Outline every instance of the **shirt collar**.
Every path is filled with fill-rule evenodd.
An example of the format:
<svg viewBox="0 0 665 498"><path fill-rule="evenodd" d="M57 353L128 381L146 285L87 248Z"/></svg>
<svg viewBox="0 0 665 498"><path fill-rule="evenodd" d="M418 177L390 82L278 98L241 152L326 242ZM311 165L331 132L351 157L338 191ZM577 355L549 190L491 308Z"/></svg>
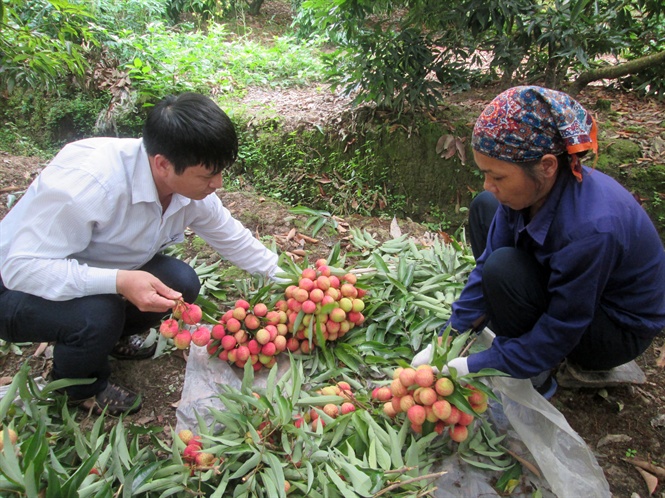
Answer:
<svg viewBox="0 0 665 498"><path fill-rule="evenodd" d="M141 139L140 149L136 159L132 176L132 203L137 204L141 202L154 203L160 203L159 197L152 173L147 152ZM173 194L169 207L178 208L189 204L192 200L179 194Z"/></svg>
<svg viewBox="0 0 665 498"><path fill-rule="evenodd" d="M533 241L542 246L549 231L551 225L554 219L563 193L566 186L570 180L570 176L563 171L561 171L558 176L556 181L543 205L530 222L526 226L526 230Z"/></svg>

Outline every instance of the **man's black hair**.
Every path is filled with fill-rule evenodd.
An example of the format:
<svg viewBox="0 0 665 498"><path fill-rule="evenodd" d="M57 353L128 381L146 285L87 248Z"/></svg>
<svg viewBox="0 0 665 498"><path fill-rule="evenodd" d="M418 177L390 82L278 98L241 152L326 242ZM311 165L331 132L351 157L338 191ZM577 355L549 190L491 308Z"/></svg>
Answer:
<svg viewBox="0 0 665 498"><path fill-rule="evenodd" d="M196 93L184 93L177 96L168 96L155 105L148 114L143 130L143 140L148 155L152 156L160 154L168 159L177 174L181 174L188 167L198 165L206 166L215 175L234 163L237 157L238 149L238 139L232 122L213 100L206 96Z"/></svg>

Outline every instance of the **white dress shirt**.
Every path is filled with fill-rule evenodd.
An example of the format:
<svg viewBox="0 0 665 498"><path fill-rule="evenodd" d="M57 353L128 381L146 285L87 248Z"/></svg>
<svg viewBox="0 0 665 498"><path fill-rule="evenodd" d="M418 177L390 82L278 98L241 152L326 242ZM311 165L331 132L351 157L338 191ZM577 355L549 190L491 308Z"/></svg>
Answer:
<svg viewBox="0 0 665 498"><path fill-rule="evenodd" d="M0 223L0 273L5 287L54 300L66 300L89 295L116 293L116 277L118 269L131 270L139 268L168 246L184 241L184 228L191 229L230 262L249 272L272 276L277 269L277 255L268 249L226 209L214 193L201 200L193 200L174 193L168 208L163 213L142 139L92 138L75 142L65 146L35 180L26 192Z"/></svg>

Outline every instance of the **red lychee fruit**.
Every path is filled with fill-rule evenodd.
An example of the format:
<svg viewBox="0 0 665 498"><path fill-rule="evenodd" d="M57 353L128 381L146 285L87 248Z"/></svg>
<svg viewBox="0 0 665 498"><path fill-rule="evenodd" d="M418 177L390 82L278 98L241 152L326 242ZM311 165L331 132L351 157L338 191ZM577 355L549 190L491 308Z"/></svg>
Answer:
<svg viewBox="0 0 665 498"><path fill-rule="evenodd" d="M195 458L195 462L198 466L205 467L211 467L215 463L216 459L214 455L210 453L206 452L199 452Z"/></svg>
<svg viewBox="0 0 665 498"><path fill-rule="evenodd" d="M277 352L281 352L285 350L287 346L287 340L285 336L279 335L277 336L276 336L273 342L275 345Z"/></svg>
<svg viewBox="0 0 665 498"><path fill-rule="evenodd" d="M304 313L309 314L314 314L316 310L316 303L311 300L308 299L302 303L302 307L301 308Z"/></svg>
<svg viewBox="0 0 665 498"><path fill-rule="evenodd" d="M409 409L413 406L415 406L415 401L411 395L407 394L407 395L401 397L400 400L400 408L402 412L408 412Z"/></svg>
<svg viewBox="0 0 665 498"><path fill-rule="evenodd" d="M216 340L221 340L224 336L226 333L224 326L221 324L217 324L212 327L211 333L211 337Z"/></svg>
<svg viewBox="0 0 665 498"><path fill-rule="evenodd" d="M451 406L451 412L450 416L446 419L443 421L448 425L453 425L457 424L460 418L460 414L462 413L456 406L452 405Z"/></svg>
<svg viewBox="0 0 665 498"><path fill-rule="evenodd" d="M352 299L357 297L357 289L351 284L346 283L341 285L340 290L341 294L345 297L352 298Z"/></svg>
<svg viewBox="0 0 665 498"><path fill-rule="evenodd" d="M244 320L245 327L249 330L255 330L259 328L260 327L260 323L259 318L255 315L251 314L247 314Z"/></svg>
<svg viewBox="0 0 665 498"><path fill-rule="evenodd" d="M254 306L253 310L253 314L258 317L263 317L267 314L268 310L267 306L263 303L258 303Z"/></svg>
<svg viewBox="0 0 665 498"><path fill-rule="evenodd" d="M407 416L411 423L418 425L422 425L426 419L426 412L424 408L420 405L412 405L407 411Z"/></svg>
<svg viewBox="0 0 665 498"><path fill-rule="evenodd" d="M288 310L288 306L286 301L284 300L278 300L275 304L275 310L280 311L286 311Z"/></svg>
<svg viewBox="0 0 665 498"><path fill-rule="evenodd" d="M241 325L240 321L235 318L231 317L226 323L226 327L225 327L227 332L233 334L239 331L241 327Z"/></svg>
<svg viewBox="0 0 665 498"><path fill-rule="evenodd" d="M298 287L302 290L308 292L314 288L315 286L314 282L311 278L304 277L299 280ZM294 296L297 300L297 290L295 293L294 291Z"/></svg>
<svg viewBox="0 0 665 498"><path fill-rule="evenodd" d="M422 405L430 406L434 404L437 400L437 394L433 388L429 387L422 387L420 393L420 400Z"/></svg>
<svg viewBox="0 0 665 498"><path fill-rule="evenodd" d="M174 318L178 320L182 318L182 315L185 310L187 305L184 301L180 300L179 301L178 300L173 308L172 314Z"/></svg>
<svg viewBox="0 0 665 498"><path fill-rule="evenodd" d="M200 448L197 446L192 445L188 445L183 451L183 459L188 462L194 462L196 458L196 455L200 452Z"/></svg>
<svg viewBox="0 0 665 498"><path fill-rule="evenodd" d="M416 370L415 380L416 384L422 387L431 387L434 383L434 373L430 365L420 365Z"/></svg>
<svg viewBox="0 0 665 498"><path fill-rule="evenodd" d="M469 395L467 399L471 405L480 405L487 402L487 395L483 392L478 390L474 390L474 392Z"/></svg>
<svg viewBox="0 0 665 498"><path fill-rule="evenodd" d="M280 316L278 311L269 311L265 316L267 324L271 324L275 325L279 323L280 323Z"/></svg>
<svg viewBox="0 0 665 498"><path fill-rule="evenodd" d="M212 356L219 354L220 344L215 344L213 340L211 340L206 346L207 353Z"/></svg>
<svg viewBox="0 0 665 498"><path fill-rule="evenodd" d="M330 280L328 276L322 275L318 277L317 277L315 283L316 281L316 285L320 290L325 291L329 288L330 288Z"/></svg>
<svg viewBox="0 0 665 498"><path fill-rule="evenodd" d="M256 332L255 337L256 340L259 344L264 345L270 341L270 332L264 328L265 329L260 329Z"/></svg>
<svg viewBox="0 0 665 498"><path fill-rule="evenodd" d="M340 323L346 319L346 313L343 309L339 308L335 308L329 313L329 317L331 321L338 323Z"/></svg>
<svg viewBox="0 0 665 498"><path fill-rule="evenodd" d="M194 304L187 304L182 314L182 318L183 322L189 325L194 325L201 321L202 317L202 310L198 305Z"/></svg>
<svg viewBox="0 0 665 498"><path fill-rule="evenodd" d="M192 339L191 334L188 330L181 330L173 339L175 347L179 349L183 350L188 348L190 344Z"/></svg>
<svg viewBox="0 0 665 498"><path fill-rule="evenodd" d="M235 309L234 307L232 314L233 318L234 318L240 322L244 321L244 320L247 315L247 311L245 308L241 307L236 307Z"/></svg>
<svg viewBox="0 0 665 498"><path fill-rule="evenodd" d="M263 355L269 356L273 356L275 355L277 351L276 346L274 342L269 342L262 346L261 353Z"/></svg>
<svg viewBox="0 0 665 498"><path fill-rule="evenodd" d="M170 318L171 319L164 320L161 324L159 330L161 335L167 338L174 338L177 334L179 330L179 324L177 320Z"/></svg>
<svg viewBox="0 0 665 498"><path fill-rule="evenodd" d="M246 362L249 358L251 354L249 348L246 346L239 346L236 350L236 361Z"/></svg>
<svg viewBox="0 0 665 498"><path fill-rule="evenodd" d="M315 268L319 269L320 272L320 266L326 266L328 263L326 259L322 258L318 259L317 259L315 263Z"/></svg>
<svg viewBox="0 0 665 498"><path fill-rule="evenodd" d="M206 327L202 326L196 329L191 335L191 341L197 346L202 347L207 345L210 340L211 336L210 330Z"/></svg>
<svg viewBox="0 0 665 498"><path fill-rule="evenodd" d="M347 414L352 412L355 411L355 405L352 403L348 402L344 402L341 406L341 413L343 414Z"/></svg>
<svg viewBox="0 0 665 498"><path fill-rule="evenodd" d="M236 338L232 335L225 335L221 340L221 344L223 348L227 351L229 351L236 347L237 343Z"/></svg>
<svg viewBox="0 0 665 498"><path fill-rule="evenodd" d="M488 410L488 403L486 402L478 405L472 405L473 410L478 414L481 414Z"/></svg>
<svg viewBox="0 0 665 498"><path fill-rule="evenodd" d="M415 378L416 376L416 370L410 367L406 367L408 368L403 368L399 374L399 380L403 386L407 388L413 386L416 382Z"/></svg>
<svg viewBox="0 0 665 498"><path fill-rule="evenodd" d="M435 387L436 393L442 396L447 396L451 395L454 391L454 385L451 379L447 377L442 377L436 380Z"/></svg>
<svg viewBox="0 0 665 498"><path fill-rule="evenodd" d="M287 340L287 348L290 352L294 352L298 350L300 347L300 342L294 337L292 337Z"/></svg>
<svg viewBox="0 0 665 498"><path fill-rule="evenodd" d="M301 274L301 278L307 278L313 281L316 277L316 270L312 268L306 268L302 270Z"/></svg>
<svg viewBox="0 0 665 498"><path fill-rule="evenodd" d="M467 426L471 424L475 418L474 415L464 412L460 410L460 416L458 421L457 424L463 426Z"/></svg>
<svg viewBox="0 0 665 498"><path fill-rule="evenodd" d="M309 294L309 300L314 303L320 303L323 299L325 296L324 292L320 289L316 288L318 289L312 289Z"/></svg>
<svg viewBox="0 0 665 498"><path fill-rule="evenodd" d="M249 310L250 306L248 302L246 300L240 299L235 302L235 308L241 308L245 310L245 311Z"/></svg>
<svg viewBox="0 0 665 498"><path fill-rule="evenodd" d="M468 430L466 426L460 425L454 425L449 428L449 433L452 440L459 443L462 442L468 438Z"/></svg>
<svg viewBox="0 0 665 498"><path fill-rule="evenodd" d="M328 403L330 404L326 404L323 408L323 412L325 413L332 418L336 418L338 416L339 412L339 408L336 404Z"/></svg>
<svg viewBox="0 0 665 498"><path fill-rule="evenodd" d="M450 417L451 413L451 407L450 403L446 400L437 400L432 406L433 411L439 420L444 421Z"/></svg>
<svg viewBox="0 0 665 498"><path fill-rule="evenodd" d="M397 414L393 405L394 404L390 402L386 402L383 406L383 410L385 414L391 418L394 418Z"/></svg>
<svg viewBox="0 0 665 498"><path fill-rule="evenodd" d="M359 325L363 323L365 319L364 315L362 313L354 311L352 311L348 313L348 320L354 324Z"/></svg>
<svg viewBox="0 0 665 498"><path fill-rule="evenodd" d="M379 401L388 401L393 395L390 388L388 387L379 387L377 391L376 396Z"/></svg>
<svg viewBox="0 0 665 498"><path fill-rule="evenodd" d="M395 379L391 382L390 387L390 389L392 393L393 396L399 397L404 396L407 392L407 387L405 387L402 383L400 379Z"/></svg>
<svg viewBox="0 0 665 498"><path fill-rule="evenodd" d="M343 276L343 280L350 284L355 285L357 281L357 278L355 274L351 273L348 273Z"/></svg>
<svg viewBox="0 0 665 498"><path fill-rule="evenodd" d="M301 288L300 288L294 292L294 300L299 303L303 303L304 301L308 300L309 296L309 294L308 290Z"/></svg>

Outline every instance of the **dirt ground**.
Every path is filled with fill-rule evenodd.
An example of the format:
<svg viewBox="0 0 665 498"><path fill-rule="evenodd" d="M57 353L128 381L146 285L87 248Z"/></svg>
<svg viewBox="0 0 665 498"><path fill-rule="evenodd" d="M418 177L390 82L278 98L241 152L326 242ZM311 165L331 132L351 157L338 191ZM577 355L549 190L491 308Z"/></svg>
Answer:
<svg viewBox="0 0 665 498"><path fill-rule="evenodd" d="M602 389L559 389L552 400L553 405L563 413L569 423L584 439L595 454L606 475L613 495L617 497L649 496L646 484L638 469L630 462L639 459L661 467L665 466L665 370L656 364L665 349L665 334L661 333L638 362L647 377L646 384ZM137 362L131 361L115 361L113 365L115 380L141 392L144 397L144 409L127 419L133 423L164 427L167 440L176 422L175 411L181 395L186 363L182 353L174 351L151 360ZM221 192L222 200L238 218L259 237L270 235L285 236L295 225L295 220L286 207L254 192L249 187L245 192ZM0 217L5 217L9 195L20 194L45 164L36 158L16 157L0 152ZM8 383L22 361L29 361L36 376L42 374L49 366L49 360L43 352L37 351L37 345L23 345L21 355L10 352L0 358L0 383ZM351 225L364 228L384 239L388 237L390 219L352 217L345 220ZM311 260L326 256L335 240L320 239L316 244L309 243L305 248ZM419 236L425 231L423 227L407 220L398 220L403 231ZM653 496L665 497L665 486L661 483Z"/></svg>

